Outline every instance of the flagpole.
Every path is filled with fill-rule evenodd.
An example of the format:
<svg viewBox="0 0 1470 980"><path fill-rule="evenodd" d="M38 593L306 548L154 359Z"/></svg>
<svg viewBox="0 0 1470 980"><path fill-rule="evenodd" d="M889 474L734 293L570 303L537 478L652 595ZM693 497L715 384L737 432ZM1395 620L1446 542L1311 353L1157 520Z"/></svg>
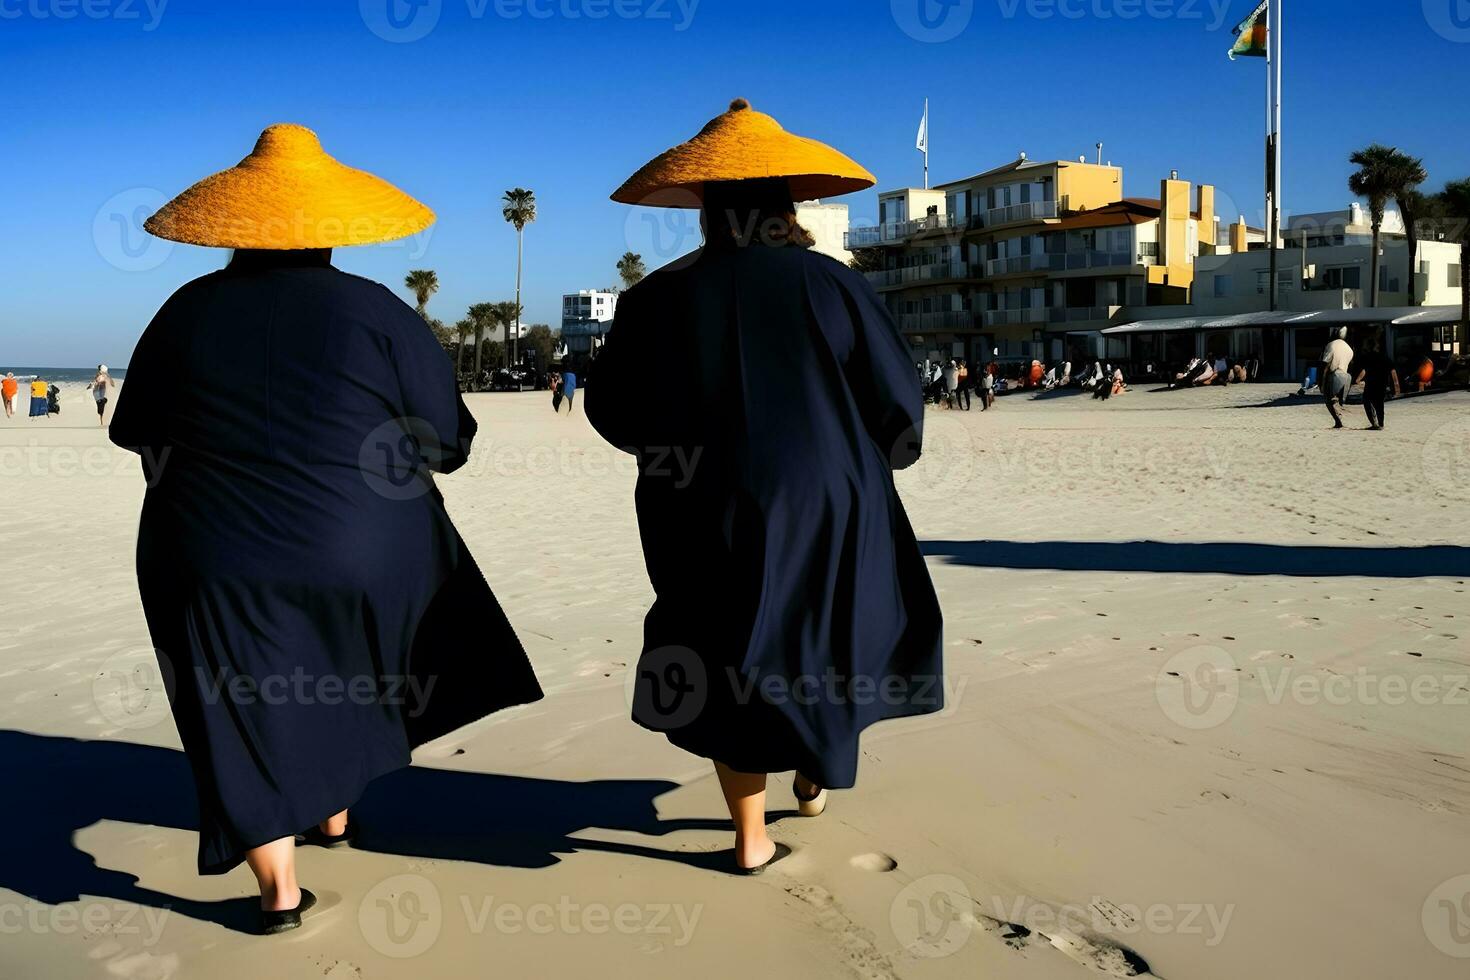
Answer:
<svg viewBox="0 0 1470 980"><path fill-rule="evenodd" d="M1266 165L1266 230L1268 254L1268 284L1269 310L1275 312L1278 308L1278 269L1277 242L1278 238L1277 177L1276 160L1278 152L1276 131L1275 54L1276 31L1269 19L1279 10L1280 0L1271 0L1267 13L1266 80L1266 106L1267 142Z"/></svg>
<svg viewBox="0 0 1470 980"><path fill-rule="evenodd" d="M1284 41L1283 28L1285 0L1273 0L1272 11L1275 21L1274 29L1271 34L1276 46L1274 66L1275 75L1273 123L1274 137L1274 205L1276 213L1275 222L1278 240L1282 237L1282 222L1284 211L1282 204L1283 192L1282 133L1282 112ZM1275 253L1277 241L1273 241L1273 258Z"/></svg>
<svg viewBox="0 0 1470 980"><path fill-rule="evenodd" d="M929 101L926 97L925 103L924 120L925 139L924 148L924 186L925 190L929 190Z"/></svg>

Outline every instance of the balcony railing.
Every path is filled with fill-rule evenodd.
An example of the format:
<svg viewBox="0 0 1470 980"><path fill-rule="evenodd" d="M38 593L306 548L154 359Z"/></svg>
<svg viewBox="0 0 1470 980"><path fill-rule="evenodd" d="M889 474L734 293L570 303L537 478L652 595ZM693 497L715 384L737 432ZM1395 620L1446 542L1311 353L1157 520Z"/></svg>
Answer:
<svg viewBox="0 0 1470 980"><path fill-rule="evenodd" d="M866 278L877 288L886 288L940 280L967 279L975 276L975 269L967 262L945 262L913 266L867 273Z"/></svg>
<svg viewBox="0 0 1470 980"><path fill-rule="evenodd" d="M845 246L848 250L899 242L917 234L952 229L956 226L954 216L946 215L928 215L921 218L899 223L853 228L844 234Z"/></svg>
<svg viewBox="0 0 1470 980"><path fill-rule="evenodd" d="M967 310L948 310L926 313L901 314L897 317L898 325L902 331L912 332L961 329L971 329L974 325L974 314Z"/></svg>
<svg viewBox="0 0 1470 980"><path fill-rule="evenodd" d="M1052 271L1067 271L1085 269L1127 267L1152 264L1152 260L1138 253L1130 251L1117 252L1093 250L1072 251L1050 255Z"/></svg>
<svg viewBox="0 0 1470 980"><path fill-rule="evenodd" d="M986 210L973 215L970 220L970 227L990 227L1019 222L1057 218L1062 210L1065 210L1065 201L1052 201L1037 201Z"/></svg>
<svg viewBox="0 0 1470 980"><path fill-rule="evenodd" d="M1029 255L1013 256L994 259L986 261L986 276L993 276L1032 272L1045 271L1049 269L1051 257L1043 253L1034 253Z"/></svg>
<svg viewBox="0 0 1470 980"><path fill-rule="evenodd" d="M1046 321L1047 310L1043 307L1025 307L1019 308L996 310L987 310L982 313L982 323L987 327L1029 323L1042 323Z"/></svg>

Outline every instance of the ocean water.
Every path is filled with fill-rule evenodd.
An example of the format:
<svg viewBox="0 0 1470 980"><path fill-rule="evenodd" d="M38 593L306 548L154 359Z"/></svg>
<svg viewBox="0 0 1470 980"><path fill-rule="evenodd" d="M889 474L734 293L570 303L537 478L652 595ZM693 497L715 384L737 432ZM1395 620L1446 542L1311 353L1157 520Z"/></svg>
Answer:
<svg viewBox="0 0 1470 980"><path fill-rule="evenodd" d="M60 384L77 383L85 384L91 382L96 372L96 367L68 368L0 365L0 377L9 372L13 372L17 379L26 380L32 377L38 377L46 381ZM109 374L116 380L124 380L126 369L109 365Z"/></svg>

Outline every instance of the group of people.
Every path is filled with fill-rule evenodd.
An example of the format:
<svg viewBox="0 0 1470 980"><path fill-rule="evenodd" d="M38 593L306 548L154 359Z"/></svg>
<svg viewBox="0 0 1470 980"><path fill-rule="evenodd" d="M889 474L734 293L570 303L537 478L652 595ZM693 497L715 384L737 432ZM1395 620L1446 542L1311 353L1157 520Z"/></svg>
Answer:
<svg viewBox="0 0 1470 980"><path fill-rule="evenodd" d="M921 379L926 401L951 409L972 410L972 393L978 390L982 411L994 406L999 371L996 363L992 361L973 373L964 358L955 358L942 362L931 361L915 364Z"/></svg>
<svg viewBox="0 0 1470 980"><path fill-rule="evenodd" d="M18 380L13 372L6 372L5 377L0 380L0 396L3 400L6 417L13 418L19 410L19 396L23 382L28 386L30 399L28 418L47 418L61 413L60 387L39 376ZM92 392L97 408L99 424L105 424L104 418L109 393L116 385L105 364L99 364L93 379L87 384L87 389Z"/></svg>
<svg viewBox="0 0 1470 980"><path fill-rule="evenodd" d="M110 439L139 454L147 481L136 559L140 598L199 799L199 873L220 874L246 862L259 883L261 932L294 930L317 900L296 878L296 847L349 845L359 831L349 812L372 779L409 764L411 749L497 711L543 697L529 658L449 516L432 477L464 466L478 425L457 391L452 365L421 317L384 287L332 267L332 249L414 235L435 220L431 210L379 177L337 163L308 128L270 126L244 161L187 189L144 223L154 236L233 250L226 267L180 287L141 334L114 412ZM920 457L924 408L906 346L880 298L861 274L813 250L793 202L871 188L874 177L836 149L789 133L740 99L690 140L653 159L612 196L621 203L685 208L692 192L702 201L705 244L691 259L652 274L623 294L612 331L590 370L585 410L608 443L638 459L635 505L655 603L646 618L633 695L633 720L712 762L736 833L729 871L756 875L791 851L767 834L766 775L791 771L799 815L820 815L830 790L855 785L861 731L876 722L943 709L940 606L891 474ZM681 381L677 404L646 378L649 363L665 363ZM270 385L216 385L242 362L258 366ZM287 678L301 697L253 697ZM563 370L559 394L571 401L577 376ZM447 834L462 834L463 814L443 814ZM313 392L313 411L299 411L300 392Z"/></svg>
<svg viewBox="0 0 1470 980"><path fill-rule="evenodd" d="M1167 389L1210 386L1222 386L1255 380L1259 370L1259 359L1253 358L1231 364L1227 358L1208 352L1202 357L1193 358L1168 381Z"/></svg>
<svg viewBox="0 0 1470 980"><path fill-rule="evenodd" d="M27 383L30 396L28 418L46 418L51 415L60 413L60 388L40 377L33 377ZM6 417L11 419L19 410L19 396L23 379L17 379L12 372L7 372L5 378L0 380L0 394L3 398Z"/></svg>
<svg viewBox="0 0 1470 980"><path fill-rule="evenodd" d="M1344 428L1343 413L1350 390L1356 385L1363 386L1363 407L1372 431L1382 430L1386 425L1386 402L1401 395L1400 377L1392 360L1383 349L1381 340L1370 340L1361 351L1355 352L1347 341L1348 329L1344 326L1336 329L1333 338L1322 351L1319 386L1336 429Z"/></svg>

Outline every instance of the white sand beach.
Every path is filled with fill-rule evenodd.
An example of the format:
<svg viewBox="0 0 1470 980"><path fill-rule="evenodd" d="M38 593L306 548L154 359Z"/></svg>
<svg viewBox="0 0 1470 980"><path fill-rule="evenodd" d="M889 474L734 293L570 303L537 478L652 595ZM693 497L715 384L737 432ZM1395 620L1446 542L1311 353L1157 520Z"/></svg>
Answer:
<svg viewBox="0 0 1470 980"><path fill-rule="evenodd" d="M581 415L552 415L546 394L468 396L482 427L471 465L440 482L452 514L527 647L548 696L425 747L414 769L383 779L363 803L361 848L301 851L301 879L327 906L289 937L247 935L256 888L248 871L198 878L191 784L156 678L131 562L144 486L136 458L110 447L82 387L70 386L59 418L0 422L0 773L0 828L0 977L167 978L731 977L1065 979L1150 972L1167 980L1452 980L1470 970L1470 393L1447 393L1390 403L1388 430L1370 433L1356 405L1336 432L1318 398L1290 399L1284 384L1115 397L1004 396L992 413L929 411L926 458L897 481L945 607L948 708L941 714L869 730L858 788L837 794L821 819L778 818L772 833L796 852L759 879L720 873L731 838L709 766L628 721L627 682L650 597L633 513L631 460L604 446ZM793 810L787 775L772 784L772 816Z"/></svg>

